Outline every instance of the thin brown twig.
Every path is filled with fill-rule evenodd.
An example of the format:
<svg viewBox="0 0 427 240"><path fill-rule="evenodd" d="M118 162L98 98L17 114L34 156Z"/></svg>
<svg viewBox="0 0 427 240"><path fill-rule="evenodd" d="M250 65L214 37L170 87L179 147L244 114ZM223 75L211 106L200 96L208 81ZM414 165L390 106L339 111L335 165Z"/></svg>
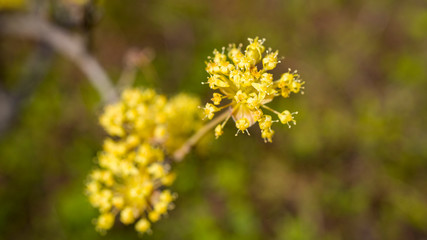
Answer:
<svg viewBox="0 0 427 240"><path fill-rule="evenodd" d="M192 136L177 150L173 153L173 159L178 162L180 162L195 144L208 132L227 117L231 114L230 109L227 109L227 110L209 122L201 128Z"/></svg>
<svg viewBox="0 0 427 240"><path fill-rule="evenodd" d="M97 61L91 54L87 52L82 39L72 35L63 30L40 18L33 16L20 14L22 15L5 15L0 17L0 33L18 36L44 42L48 44L57 51L65 56L75 63L82 71L87 76L89 80L101 95L103 102L112 102L118 100L118 94L107 74Z"/></svg>

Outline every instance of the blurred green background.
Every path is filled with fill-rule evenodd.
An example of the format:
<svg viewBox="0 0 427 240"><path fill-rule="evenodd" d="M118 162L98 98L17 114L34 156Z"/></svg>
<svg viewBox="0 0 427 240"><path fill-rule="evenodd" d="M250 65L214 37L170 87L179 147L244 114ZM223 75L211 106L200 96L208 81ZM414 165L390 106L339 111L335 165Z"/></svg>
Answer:
<svg viewBox="0 0 427 240"><path fill-rule="evenodd" d="M142 239L191 239L204 240L227 239L287 239L291 240L326 239L427 239L427 69L427 2L423 0L364 0L356 1L334 0L313 1L303 0L240 0L236 1L164 0L135 0L131 1L100 1L85 10L94 16L94 21L81 25L72 23L72 16L80 14L80 7L60 8L57 1L32 2L25 9L3 10L0 14L40 11L41 2L47 7L46 17L71 31L89 35L91 49L112 77L117 80L122 70L124 54L132 47L149 48L155 53L154 61L139 71L136 85L153 86L158 90L169 95L183 91L209 99L212 91L199 83L205 80L204 62L213 49L232 43L247 43L247 38L258 36L268 39L265 45L277 50L285 58L274 73L279 74L290 68L298 70L306 84L305 94L275 101L271 106L280 110L298 111L296 127L275 125L276 134L272 144L265 144L259 136L257 126L250 129L251 137L244 135L234 136L235 128L230 123L219 141L207 136L205 147L199 148L176 166L178 177L172 189L179 194L175 209L166 218L155 224L152 235L144 235ZM85 177L95 165L94 159L105 135L96 120L102 109L99 96L81 72L68 60L58 55L53 55L40 44L23 39L0 35L0 76L1 92L20 93L22 87L32 86L32 91L19 107L19 113L0 135L0 239L139 239L132 226L126 227L119 223L103 237L95 231L92 221L97 215L84 196ZM31 60L37 53L52 56L44 63L46 70L35 84L31 79L34 74L28 71ZM4 111L8 98L1 98L0 110Z"/></svg>

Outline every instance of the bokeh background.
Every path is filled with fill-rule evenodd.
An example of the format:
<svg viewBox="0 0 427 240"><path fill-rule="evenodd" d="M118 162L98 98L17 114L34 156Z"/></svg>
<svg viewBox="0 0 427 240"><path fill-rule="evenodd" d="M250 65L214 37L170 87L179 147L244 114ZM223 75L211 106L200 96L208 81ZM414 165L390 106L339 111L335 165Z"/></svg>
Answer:
<svg viewBox="0 0 427 240"><path fill-rule="evenodd" d="M427 2L423 0L364 0L356 1L334 0L313 1L305 0L242 0L232 1L168 0L98 1L85 5L85 1L46 1L0 0L0 15L18 13L36 13L67 30L87 37L89 48L114 80L118 80L124 65L124 55L131 48L149 49L152 60L139 69L135 85L151 86L168 95L184 91L208 99L212 91L199 83L207 78L203 63L212 50L233 43L247 43L247 38L258 36L267 39L266 45L278 50L285 58L277 68L276 74L297 68L306 84L305 94L275 101L271 107L298 111L296 127L277 126L273 144L265 144L259 136L257 126L250 129L251 137L244 135L234 136L235 128L230 123L223 136L215 141L212 135L183 162L175 165L178 177L173 189L179 194L174 211L154 226L152 235L144 235L141 239L191 239L204 240L227 239L287 239L291 240L326 239L427 239L427 10ZM102 108L99 95L76 66L40 43L10 36L0 36L0 110L4 113L12 109L16 116L10 121L3 123L0 139L0 239L139 239L132 226L126 227L119 223L105 236L98 235L91 221L98 215L84 196L84 185L87 174L95 166L94 159L105 135L97 120Z"/></svg>

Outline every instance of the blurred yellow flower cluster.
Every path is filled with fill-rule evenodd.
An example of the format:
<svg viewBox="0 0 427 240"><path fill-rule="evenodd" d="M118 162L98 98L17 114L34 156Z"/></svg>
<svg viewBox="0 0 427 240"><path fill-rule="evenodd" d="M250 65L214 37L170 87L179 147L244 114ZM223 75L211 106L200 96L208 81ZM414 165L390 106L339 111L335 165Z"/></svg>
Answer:
<svg viewBox="0 0 427 240"><path fill-rule="evenodd" d="M74 4L80 6L84 5L88 3L89 3L90 0L62 0L63 3L70 4Z"/></svg>
<svg viewBox="0 0 427 240"><path fill-rule="evenodd" d="M147 142L153 145L161 145L166 152L171 153L181 146L188 136L200 127L202 123L199 119L198 107L200 103L199 99L185 94L180 94L169 100L164 96L158 94L152 89L141 90L137 89L127 89L122 94L121 101L115 104L107 106L104 113L100 118L100 122L110 136L121 138L137 146L139 142Z"/></svg>
<svg viewBox="0 0 427 240"><path fill-rule="evenodd" d="M233 44L229 46L227 56L224 52L225 48L221 52L214 50L214 56L209 58L209 60L206 64L206 70L210 75L206 83L211 89L219 91L213 94L212 103L207 103L204 108L205 118L212 119L215 113L224 109L229 112L229 117L215 128L215 134L217 138L223 133L223 127L232 115L237 129L236 136L240 131L249 133L247 129L258 121L261 130L261 134L265 141L271 142L274 132L271 128L272 124L279 121L283 124L296 123L293 116L296 112L292 113L287 110L279 112L265 105L270 102L277 96L288 98L291 93L298 93L303 88L304 82L300 79L300 75L295 71L282 74L279 79L274 80L273 76L269 71L275 68L279 62L278 55L278 51L266 50L262 40L257 38L253 39L248 39L250 43L242 53L242 45L237 46ZM264 113L262 109L267 109L278 116L278 120L273 120L272 116ZM228 100L224 105L220 106L223 100Z"/></svg>
<svg viewBox="0 0 427 240"><path fill-rule="evenodd" d="M23 8L27 5L27 1L25 0L0 0L0 10L4 10L19 9Z"/></svg>
<svg viewBox="0 0 427 240"><path fill-rule="evenodd" d="M103 146L103 151L98 154L98 159L99 168L93 170L89 177L86 190L90 203L100 211L100 215L96 221L96 227L101 233L113 227L116 217L125 225L135 223L135 229L141 233L149 232L151 224L157 221L173 207L172 202L176 195L166 188L173 183L175 178L175 173L171 171L171 161L166 157L178 148L201 124L199 113L197 107L200 103L198 99L182 94L169 100L164 96L158 94L153 90L128 89L123 92L121 99L118 103L107 106L104 113L100 118L100 123L111 137L106 139Z"/></svg>

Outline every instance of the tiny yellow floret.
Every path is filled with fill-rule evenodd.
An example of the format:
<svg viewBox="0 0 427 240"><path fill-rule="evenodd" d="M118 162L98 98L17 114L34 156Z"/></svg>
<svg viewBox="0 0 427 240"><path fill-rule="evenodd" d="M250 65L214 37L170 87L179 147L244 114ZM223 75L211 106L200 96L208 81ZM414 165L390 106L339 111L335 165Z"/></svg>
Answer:
<svg viewBox="0 0 427 240"><path fill-rule="evenodd" d="M219 105L223 97L221 94L217 93L213 93L213 98L211 99L214 104L215 105Z"/></svg>
<svg viewBox="0 0 427 240"><path fill-rule="evenodd" d="M223 128L221 124L220 124L216 126L215 129L215 136L217 140L223 133Z"/></svg>
<svg viewBox="0 0 427 240"><path fill-rule="evenodd" d="M156 211L151 211L148 216L150 220L150 221L155 222L157 222L160 218L160 214Z"/></svg>
<svg viewBox="0 0 427 240"><path fill-rule="evenodd" d="M213 105L209 103L208 102L205 106L204 111L205 115L208 119L212 119L214 115L214 113L218 111L219 109Z"/></svg>
<svg viewBox="0 0 427 240"><path fill-rule="evenodd" d="M278 58L277 60L278 55L278 51L270 53L262 60L263 64L265 70L271 70L275 68L278 63Z"/></svg>
<svg viewBox="0 0 427 240"><path fill-rule="evenodd" d="M249 126L249 121L248 119L244 117L245 118L242 118L236 121L236 127L241 131L245 131Z"/></svg>
<svg viewBox="0 0 427 240"><path fill-rule="evenodd" d="M299 112L291 113L290 111L286 110L282 112L283 113L278 114L278 116L282 124L286 124L290 127L292 126L288 123L293 122L295 126L296 122L293 117L293 115L298 113Z"/></svg>
<svg viewBox="0 0 427 240"><path fill-rule="evenodd" d="M265 142L272 142L272 137L274 134L274 129L273 131L270 127L269 129L266 129L262 130L261 135Z"/></svg>
<svg viewBox="0 0 427 240"><path fill-rule="evenodd" d="M144 219L140 219L135 225L135 229L140 233L144 233L150 230L151 223L150 225L150 223L147 219L143 218Z"/></svg>
<svg viewBox="0 0 427 240"><path fill-rule="evenodd" d="M133 211L131 207L127 207L121 211L120 217L120 221L125 224L127 225L133 223L135 221L135 217Z"/></svg>
<svg viewBox="0 0 427 240"><path fill-rule="evenodd" d="M101 215L100 215L96 222L96 227L98 231L104 231L109 229L113 226L114 222L114 215L111 213L105 213Z"/></svg>

